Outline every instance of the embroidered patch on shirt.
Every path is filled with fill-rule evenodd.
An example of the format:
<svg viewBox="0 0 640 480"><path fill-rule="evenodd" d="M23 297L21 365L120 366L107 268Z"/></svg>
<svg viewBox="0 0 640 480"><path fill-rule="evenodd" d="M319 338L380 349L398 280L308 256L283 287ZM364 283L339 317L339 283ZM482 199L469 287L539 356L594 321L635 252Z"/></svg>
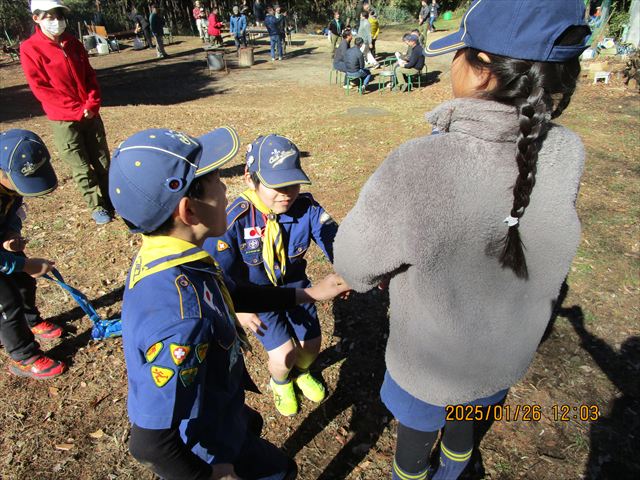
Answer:
<svg viewBox="0 0 640 480"><path fill-rule="evenodd" d="M185 345L176 344L170 343L170 351L172 359L176 365L181 365L185 361L189 354L191 350L191 346Z"/></svg>
<svg viewBox="0 0 640 480"><path fill-rule="evenodd" d="M180 379L184 386L187 387L191 385L194 381L196 377L198 370L197 366L192 368L184 369L179 372Z"/></svg>
<svg viewBox="0 0 640 480"><path fill-rule="evenodd" d="M199 363L201 363L205 360L209 346L209 343L203 343L196 346L196 356Z"/></svg>
<svg viewBox="0 0 640 480"><path fill-rule="evenodd" d="M262 234L262 230L260 227L257 226L253 227L244 228L244 238L245 240L252 239L257 239L261 238Z"/></svg>
<svg viewBox="0 0 640 480"><path fill-rule="evenodd" d="M157 342L147 349L146 354L145 352L145 357L148 363L150 363L154 361L157 357L163 347L163 343L161 342Z"/></svg>
<svg viewBox="0 0 640 480"><path fill-rule="evenodd" d="M167 384L173 376L174 372L172 369L158 366L152 366L150 372L151 370L151 375L156 386L160 388Z"/></svg>
<svg viewBox="0 0 640 480"><path fill-rule="evenodd" d="M205 303L215 311L218 315L222 316L222 312L220 310L214 303L213 299L213 295L208 286L205 282L204 285L204 289L203 294Z"/></svg>
<svg viewBox="0 0 640 480"><path fill-rule="evenodd" d="M246 245L248 250L255 250L259 249L260 245L260 240L258 239L251 239L249 240L248 240Z"/></svg>
<svg viewBox="0 0 640 480"><path fill-rule="evenodd" d="M224 251L228 249L229 249L229 245L225 242L221 240L218 240L217 245L217 251L220 252Z"/></svg>
<svg viewBox="0 0 640 480"><path fill-rule="evenodd" d="M320 217L319 220L320 224L322 224L329 223L327 224L335 223L333 219L327 212L323 212Z"/></svg>

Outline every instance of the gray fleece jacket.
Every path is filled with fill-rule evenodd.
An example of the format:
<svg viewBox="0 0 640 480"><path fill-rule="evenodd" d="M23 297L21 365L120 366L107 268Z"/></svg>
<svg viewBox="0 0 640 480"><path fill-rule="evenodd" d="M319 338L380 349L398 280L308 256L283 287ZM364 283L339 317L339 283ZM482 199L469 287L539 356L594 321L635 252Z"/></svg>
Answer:
<svg viewBox="0 0 640 480"><path fill-rule="evenodd" d="M497 258L486 253L488 243L503 238L508 229L504 221L513 206L512 188L517 175L515 156L519 128L515 108L494 102L476 99L457 99L441 105L426 116L442 133L411 140L392 152L362 188L358 202L342 222L334 244L335 268L357 292L368 291L390 273L390 334L386 351L386 365L394 381L416 398L437 405L457 404L488 396L513 385L526 373L551 314L552 306L576 252L580 238L580 224L574 207L584 163L584 149L578 136L563 127L553 124L540 152L536 180L530 204L520 223L530 278L519 280L511 270L502 268Z"/></svg>

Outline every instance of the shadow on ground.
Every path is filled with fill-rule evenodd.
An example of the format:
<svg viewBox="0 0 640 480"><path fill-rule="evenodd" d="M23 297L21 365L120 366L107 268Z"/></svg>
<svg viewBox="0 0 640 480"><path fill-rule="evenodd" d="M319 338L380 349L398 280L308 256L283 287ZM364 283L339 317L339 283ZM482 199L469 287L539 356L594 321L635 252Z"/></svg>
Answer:
<svg viewBox="0 0 640 480"><path fill-rule="evenodd" d="M364 459L372 445L374 445L391 419L391 415L380 401L379 394L385 371L384 353L388 331L388 294L376 290L365 294L353 294L346 300L335 300L333 312L335 320L334 338L338 341L336 345L323 351L316 362L318 366L325 368L343 360L337 385L326 401L311 413L283 445L286 452L294 456L328 426L339 415L352 406L352 415L349 427L350 438L317 478L323 480L346 478L356 465Z"/></svg>

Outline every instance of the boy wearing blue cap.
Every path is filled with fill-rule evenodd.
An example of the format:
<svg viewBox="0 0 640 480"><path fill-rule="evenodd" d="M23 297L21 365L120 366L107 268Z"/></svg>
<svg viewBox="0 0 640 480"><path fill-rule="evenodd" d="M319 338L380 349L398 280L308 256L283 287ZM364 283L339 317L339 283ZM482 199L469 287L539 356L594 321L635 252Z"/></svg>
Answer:
<svg viewBox="0 0 640 480"><path fill-rule="evenodd" d="M245 181L249 188L228 207L227 212L228 229L224 237L206 240L204 248L212 254L226 274L239 284L282 286L304 288L309 285L304 256L313 239L330 261L334 261L332 245L338 226L309 193L300 194L300 186L311 182L300 166L300 151L289 139L277 135L260 136L249 146L246 160ZM316 309L312 304L283 311L273 311L259 316L247 314L238 315L242 324L252 330L268 352L271 378L270 382L277 410L283 415L290 416L297 414L298 406L294 384L313 402L321 402L325 396L324 386L309 373L309 368L318 355L321 345L321 332ZM291 373L295 366L296 373L292 378Z"/></svg>
<svg viewBox="0 0 640 480"><path fill-rule="evenodd" d="M125 140L115 152L110 173L110 197L117 211L134 232L144 234L142 247L135 258L126 284L122 308L124 348L129 386L128 411L132 424L130 446L131 454L164 479L246 479L281 480L295 477L295 463L249 428L248 412L244 404L244 390L248 380L241 349L247 345L245 335L236 318L235 310L252 312L293 308L295 304L330 299L347 288L337 276L330 276L315 286L304 289L241 286L229 281L229 289L214 259L201 247L207 237L222 235L226 230L226 186L221 182L218 169L236 155L239 143L236 132L228 128L220 128L198 138L170 130L156 129L142 131Z"/></svg>
<svg viewBox="0 0 640 480"><path fill-rule="evenodd" d="M21 236L22 221L24 216L22 208L23 196L37 197L53 192L57 185L57 178L51 165L49 152L40 138L33 132L15 129L0 133L0 236L2 240L0 251L0 340L10 357L9 371L16 375L39 379L51 378L64 372L65 364L45 356L34 338L34 333L41 338L58 338L63 333L60 327L42 319L35 305L36 289L35 279L51 271L55 263L41 258L27 258L23 251L28 241Z"/></svg>

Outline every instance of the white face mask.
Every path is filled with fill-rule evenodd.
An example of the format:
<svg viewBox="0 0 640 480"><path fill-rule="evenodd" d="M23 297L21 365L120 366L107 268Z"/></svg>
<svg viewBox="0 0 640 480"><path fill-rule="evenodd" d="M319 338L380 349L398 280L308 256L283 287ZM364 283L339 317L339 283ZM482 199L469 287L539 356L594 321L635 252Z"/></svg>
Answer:
<svg viewBox="0 0 640 480"><path fill-rule="evenodd" d="M66 28L66 23L65 19L44 19L40 21L40 25L42 29L54 36L58 36L64 32Z"/></svg>

